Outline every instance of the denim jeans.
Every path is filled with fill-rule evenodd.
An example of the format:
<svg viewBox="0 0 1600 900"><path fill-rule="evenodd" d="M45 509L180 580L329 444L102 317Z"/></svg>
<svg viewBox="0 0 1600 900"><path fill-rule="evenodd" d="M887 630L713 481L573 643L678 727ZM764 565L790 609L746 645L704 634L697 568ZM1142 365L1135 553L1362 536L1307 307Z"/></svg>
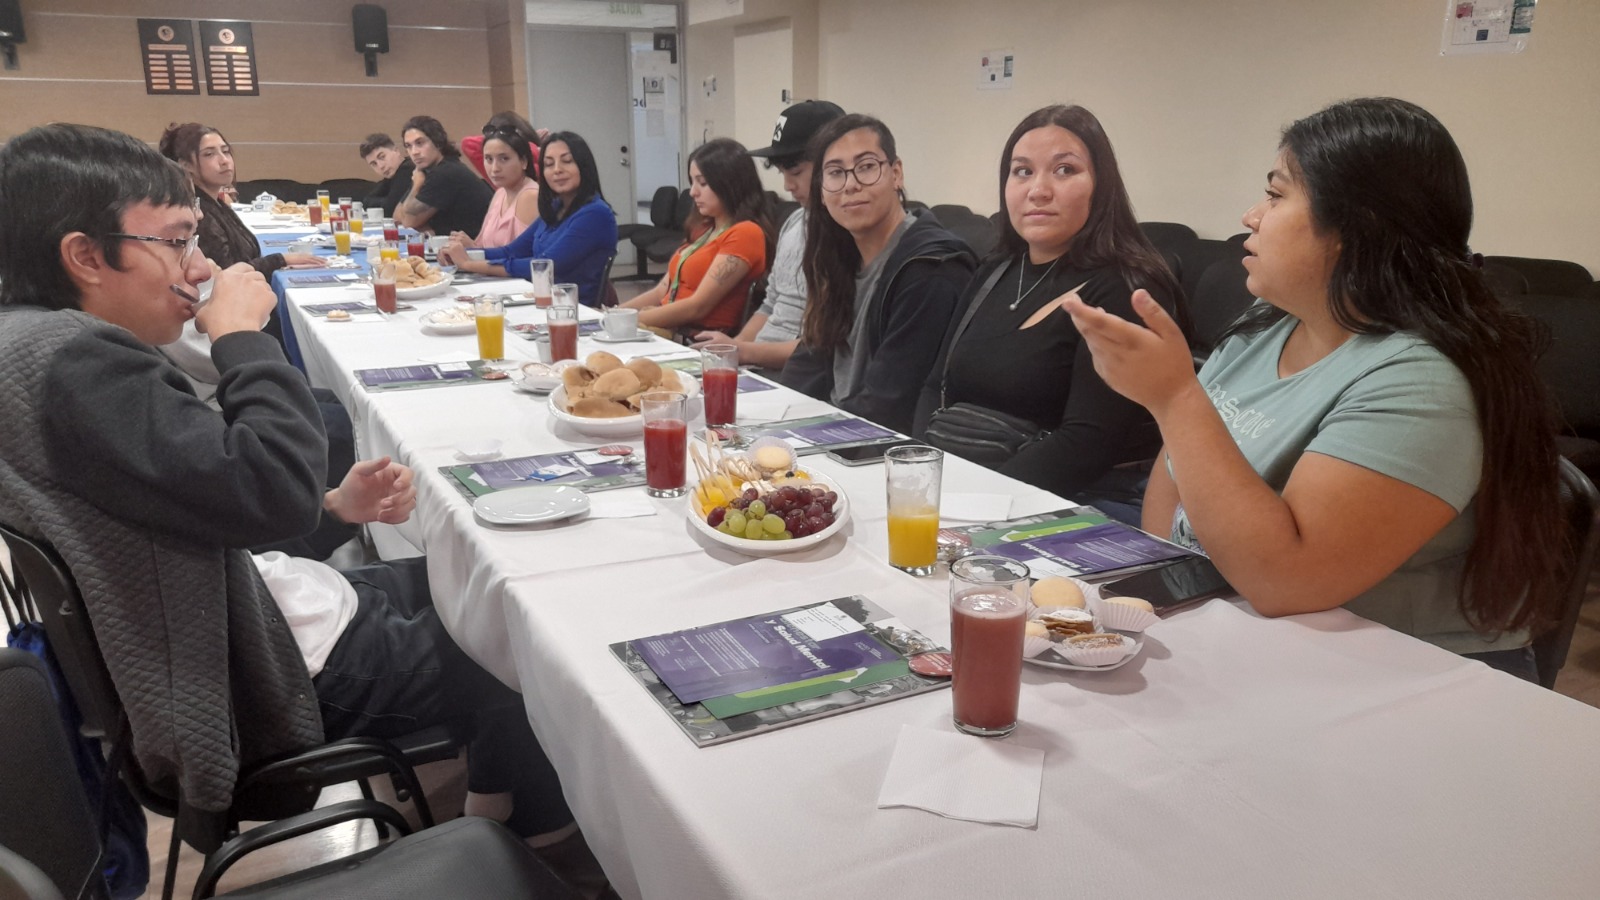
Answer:
<svg viewBox="0 0 1600 900"><path fill-rule="evenodd" d="M327 739L358 736L392 738L439 724L471 718L475 735L468 747L469 790L479 793L515 793L514 829L526 835L556 830L573 821L554 769L532 733L519 694L479 667L450 638L433 607L424 558L413 558L343 571L357 592L358 609L313 682L319 698Z"/></svg>

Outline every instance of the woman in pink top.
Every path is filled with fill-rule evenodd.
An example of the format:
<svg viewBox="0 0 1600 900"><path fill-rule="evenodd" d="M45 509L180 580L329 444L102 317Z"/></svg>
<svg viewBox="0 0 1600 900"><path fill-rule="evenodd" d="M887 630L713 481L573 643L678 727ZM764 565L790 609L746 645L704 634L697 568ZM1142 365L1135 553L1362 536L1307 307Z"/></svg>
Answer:
<svg viewBox="0 0 1600 900"><path fill-rule="evenodd" d="M499 247L509 244L538 218L538 194L536 158L529 145L537 142L531 131L514 125L494 128L484 135L483 148L484 172L496 191L476 238L472 238L461 232L451 233L452 242L459 240L466 247Z"/></svg>

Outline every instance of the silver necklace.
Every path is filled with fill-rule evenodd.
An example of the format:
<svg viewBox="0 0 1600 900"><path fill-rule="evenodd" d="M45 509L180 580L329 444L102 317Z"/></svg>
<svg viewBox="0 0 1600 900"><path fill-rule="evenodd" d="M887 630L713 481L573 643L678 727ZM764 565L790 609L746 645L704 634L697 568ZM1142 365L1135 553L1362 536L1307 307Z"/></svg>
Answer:
<svg viewBox="0 0 1600 900"><path fill-rule="evenodd" d="M1057 257L1034 284L1024 292L1022 285L1025 279L1026 265L1026 257L1022 255L1019 259L1021 266L1017 288L1018 292L1015 301L1009 306L1009 310L1014 311L1019 307L1022 300L1041 284L1053 271L1055 267L1060 261L1062 257Z"/></svg>

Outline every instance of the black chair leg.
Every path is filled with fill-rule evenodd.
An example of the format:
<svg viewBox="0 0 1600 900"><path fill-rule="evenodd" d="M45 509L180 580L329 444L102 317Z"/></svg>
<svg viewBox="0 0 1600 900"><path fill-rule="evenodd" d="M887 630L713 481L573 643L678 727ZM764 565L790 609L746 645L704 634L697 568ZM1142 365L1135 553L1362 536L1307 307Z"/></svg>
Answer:
<svg viewBox="0 0 1600 900"><path fill-rule="evenodd" d="M369 779L365 778L361 778L357 780L362 798L368 801L376 800L371 788ZM388 837L388 829L382 820L376 820L375 824L379 839L385 841Z"/></svg>
<svg viewBox="0 0 1600 900"><path fill-rule="evenodd" d="M162 900L173 900L179 853L182 845L179 838L176 818L172 822L172 831L165 868L164 882L162 893Z"/></svg>

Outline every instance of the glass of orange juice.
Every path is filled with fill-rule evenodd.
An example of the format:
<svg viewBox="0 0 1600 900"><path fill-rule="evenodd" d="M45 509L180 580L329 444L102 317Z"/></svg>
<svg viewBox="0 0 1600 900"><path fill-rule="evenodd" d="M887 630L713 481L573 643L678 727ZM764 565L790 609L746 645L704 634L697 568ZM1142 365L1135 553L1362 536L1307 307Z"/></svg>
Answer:
<svg viewBox="0 0 1600 900"><path fill-rule="evenodd" d="M916 576L932 575L937 557L937 539L942 472L943 450L923 445L908 445L891 449L885 454L888 514L889 562L893 566Z"/></svg>
<svg viewBox="0 0 1600 900"><path fill-rule="evenodd" d="M380 259L386 261L398 261L400 254L400 248L398 242L394 241L384 241L380 249Z"/></svg>
<svg viewBox="0 0 1600 900"><path fill-rule="evenodd" d="M349 256L351 249L351 234L348 221L340 219L332 221L332 228L336 251L339 256Z"/></svg>
<svg viewBox="0 0 1600 900"><path fill-rule="evenodd" d="M505 316L502 297L498 295L487 295L477 298L473 307L477 333L479 357L486 361L498 361L504 359Z"/></svg>

